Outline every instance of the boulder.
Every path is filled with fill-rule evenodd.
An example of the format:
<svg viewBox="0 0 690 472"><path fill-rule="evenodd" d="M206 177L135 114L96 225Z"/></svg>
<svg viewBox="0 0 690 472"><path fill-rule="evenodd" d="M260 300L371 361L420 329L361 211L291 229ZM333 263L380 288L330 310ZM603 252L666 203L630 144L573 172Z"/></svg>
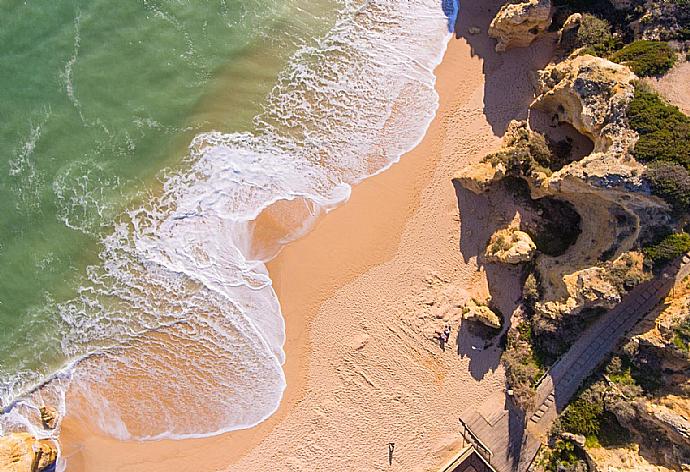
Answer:
<svg viewBox="0 0 690 472"><path fill-rule="evenodd" d="M586 443L586 437L580 434L575 434L566 432L562 432L560 435L562 439L573 442L574 443L581 447L584 447Z"/></svg>
<svg viewBox="0 0 690 472"><path fill-rule="evenodd" d="M11 433L3 437L0 437L0 470L4 472L38 472L45 471L52 467L56 462L58 453L56 445L51 440L40 440L27 433Z"/></svg>
<svg viewBox="0 0 690 472"><path fill-rule="evenodd" d="M501 321L498 315L487 306L479 303L471 299L465 306L463 313L463 318L469 320L474 320L494 329L501 329Z"/></svg>
<svg viewBox="0 0 690 472"><path fill-rule="evenodd" d="M582 14L578 13L573 13L565 21L559 33L558 43L562 50L567 51L572 51L578 43L577 35L582 21Z"/></svg>
<svg viewBox="0 0 690 472"><path fill-rule="evenodd" d="M482 162L475 165L465 167L452 178L463 187L476 194L480 194L488 189L491 184L500 180L505 176L505 168L501 164L494 166L488 162Z"/></svg>
<svg viewBox="0 0 690 472"><path fill-rule="evenodd" d="M528 234L513 227L496 231L491 237L485 255L488 261L510 264L517 264L529 261L533 258L536 250L536 246Z"/></svg>
<svg viewBox="0 0 690 472"><path fill-rule="evenodd" d="M59 415L56 409L50 406L42 406L39 410L43 426L48 429L55 429L58 423Z"/></svg>
<svg viewBox="0 0 690 472"><path fill-rule="evenodd" d="M488 30L489 36L497 40L496 51L502 52L515 47L527 47L551 25L552 7L550 0L530 0L525 2L515 3L508 3L501 8L492 21Z"/></svg>

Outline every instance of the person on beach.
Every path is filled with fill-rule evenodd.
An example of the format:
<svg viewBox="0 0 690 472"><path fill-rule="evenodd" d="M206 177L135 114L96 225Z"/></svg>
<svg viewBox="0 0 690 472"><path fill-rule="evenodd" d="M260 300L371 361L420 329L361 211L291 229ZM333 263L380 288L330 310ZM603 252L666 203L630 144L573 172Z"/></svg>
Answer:
<svg viewBox="0 0 690 472"><path fill-rule="evenodd" d="M445 343L448 343L450 337L451 331L451 329L449 325L446 325L443 332L444 340Z"/></svg>

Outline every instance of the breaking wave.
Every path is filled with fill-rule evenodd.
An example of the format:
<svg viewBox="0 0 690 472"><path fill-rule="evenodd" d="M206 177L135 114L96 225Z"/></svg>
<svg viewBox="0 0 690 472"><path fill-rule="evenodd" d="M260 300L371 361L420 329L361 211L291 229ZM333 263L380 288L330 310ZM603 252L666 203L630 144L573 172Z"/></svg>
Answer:
<svg viewBox="0 0 690 472"><path fill-rule="evenodd" d="M161 194L120 218L112 234L103 240L99 263L89 267L77 298L54 306L60 312L61 349L73 362L45 383L33 403L45 403L46 394L65 409L65 391L81 405L79 412L116 438L149 439L198 437L253 426L274 413L284 392L284 321L265 264L285 244L306 232L317 215L347 200L352 185L389 167L421 139L437 108L433 70L440 61L448 38L447 18L440 3L430 0L344 2L334 27L325 37L309 41L294 54L267 99L263 112L255 118L255 133L202 133L190 145L185 171L165 178ZM280 237L257 249L254 220L281 202L299 207L297 222L292 220ZM35 409L28 399L14 404L23 415L6 415L5 429L21 423Z"/></svg>

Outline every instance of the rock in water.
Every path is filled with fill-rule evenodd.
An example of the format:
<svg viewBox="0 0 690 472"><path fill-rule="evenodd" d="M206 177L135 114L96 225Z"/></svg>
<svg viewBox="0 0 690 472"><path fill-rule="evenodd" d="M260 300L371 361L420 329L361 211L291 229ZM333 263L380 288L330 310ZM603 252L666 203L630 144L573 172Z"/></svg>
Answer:
<svg viewBox="0 0 690 472"><path fill-rule="evenodd" d="M49 440L39 440L27 433L11 433L8 435L0 438L0 471L5 472L40 472L45 471L55 464L57 457L57 449L54 443Z"/></svg>
<svg viewBox="0 0 690 472"><path fill-rule="evenodd" d="M536 250L536 246L528 234L513 227L496 231L491 237L485 253L487 260L500 263L515 264L530 261L533 257Z"/></svg>
<svg viewBox="0 0 690 472"><path fill-rule="evenodd" d="M527 47L551 25L552 7L550 0L531 0L520 3L511 3L503 6L492 21L488 32L490 37L497 39L496 52L502 52L514 47Z"/></svg>
<svg viewBox="0 0 690 472"><path fill-rule="evenodd" d="M59 416L57 411L55 408L48 406L43 406L39 408L41 420L45 428L50 429L54 429L57 425L58 418Z"/></svg>

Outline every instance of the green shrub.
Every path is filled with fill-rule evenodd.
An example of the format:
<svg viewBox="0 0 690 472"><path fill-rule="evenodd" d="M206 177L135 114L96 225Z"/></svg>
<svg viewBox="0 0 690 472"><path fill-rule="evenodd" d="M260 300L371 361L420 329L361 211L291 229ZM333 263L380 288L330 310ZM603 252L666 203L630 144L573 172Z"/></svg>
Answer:
<svg viewBox="0 0 690 472"><path fill-rule="evenodd" d="M574 466L579 460L578 456L575 449L575 445L573 442L560 439L557 439L553 447L549 452L547 457L547 461L545 469L550 472L557 472L561 470L568 470Z"/></svg>
<svg viewBox="0 0 690 472"><path fill-rule="evenodd" d="M644 253L656 266L672 260L682 255L690 250L690 235L684 232L670 234L657 243L643 248Z"/></svg>
<svg viewBox="0 0 690 472"><path fill-rule="evenodd" d="M611 381L620 385L636 385L635 381L631 373L631 362L626 357L625 362L619 357L615 355L607 366L606 365L605 371Z"/></svg>
<svg viewBox="0 0 690 472"><path fill-rule="evenodd" d="M507 173L516 176L528 176L534 171L543 172L550 176L551 172L548 168L552 160L552 154L545 137L539 133L528 130L526 126L522 126L516 130L515 135L506 142L504 149L492 154L487 155L484 159L485 162L489 162L495 165L501 163L506 167Z"/></svg>
<svg viewBox="0 0 690 472"><path fill-rule="evenodd" d="M690 171L690 118L684 114L676 107L668 104L641 82L635 85L634 97L631 101L627 112L630 126L641 135L634 149L635 158L644 162L663 161L680 164Z"/></svg>
<svg viewBox="0 0 690 472"><path fill-rule="evenodd" d="M629 432L621 426L614 414L604 408L604 399L606 388L602 382L597 382L581 392L577 399L571 402L559 419L559 426L564 431L585 436L589 446L600 445L605 447L624 444L630 441Z"/></svg>
<svg viewBox="0 0 690 472"><path fill-rule="evenodd" d="M596 436L600 433L601 423L600 418L604 412L603 403L598 401L594 401L586 396L580 396L568 406L560 420L560 425L565 431L586 436Z"/></svg>
<svg viewBox="0 0 690 472"><path fill-rule="evenodd" d="M666 42L645 40L639 40L627 45L620 50L614 53L609 57L612 61L624 64L631 68L634 73L642 77L662 75L673 67L676 58L673 50Z"/></svg>
<svg viewBox="0 0 690 472"><path fill-rule="evenodd" d="M523 300L526 306L532 310L533 310L535 304L541 297L539 282L535 276L534 273L530 273L527 277L525 281L523 286L522 293ZM531 334L528 339L528 342L531 342Z"/></svg>
<svg viewBox="0 0 690 472"><path fill-rule="evenodd" d="M686 211L690 210L690 174L685 167L675 163L659 161L651 163L648 167L645 173L645 177L649 180L653 193L667 201L677 211Z"/></svg>
<svg viewBox="0 0 690 472"><path fill-rule="evenodd" d="M674 333L673 342L676 347L685 352L690 351L690 318L686 318L684 321L674 328Z"/></svg>
<svg viewBox="0 0 690 472"><path fill-rule="evenodd" d="M620 47L619 41L611 34L611 26L608 21L587 13L584 13L576 36L576 47L585 47L585 53L594 55L604 57Z"/></svg>

